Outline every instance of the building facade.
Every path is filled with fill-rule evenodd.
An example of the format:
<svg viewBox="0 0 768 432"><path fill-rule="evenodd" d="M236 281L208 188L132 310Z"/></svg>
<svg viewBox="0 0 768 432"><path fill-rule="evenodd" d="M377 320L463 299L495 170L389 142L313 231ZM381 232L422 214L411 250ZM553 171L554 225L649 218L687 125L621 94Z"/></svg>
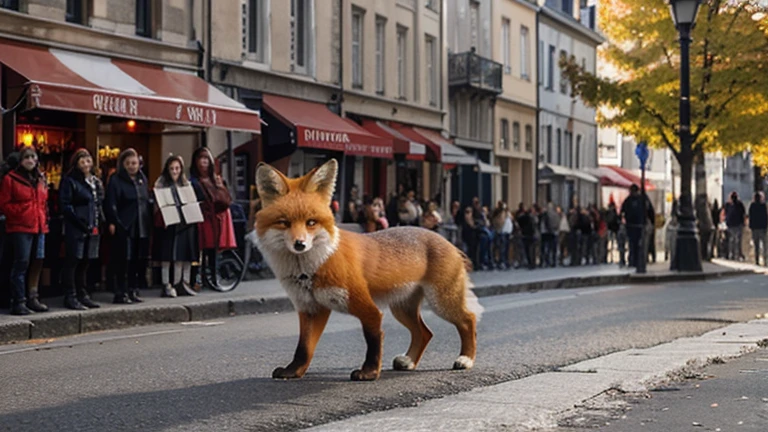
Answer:
<svg viewBox="0 0 768 432"><path fill-rule="evenodd" d="M463 203L467 203L476 195L484 205L492 206L494 176L500 175L501 169L494 164L495 108L498 96L503 92L502 65L494 60L492 33L496 31L493 25L493 2L473 0L447 0L446 20L449 31L446 40L448 51L448 75L450 132L458 146L481 162L475 166L466 165L456 169L457 181L453 183L452 195Z"/></svg>
<svg viewBox="0 0 768 432"><path fill-rule="evenodd" d="M114 0L16 0L0 2L0 52L6 51L2 64L2 106L11 108L20 97L27 97L26 104L3 116L3 150L5 155L19 145L17 136L36 135L68 142L63 145L49 145L36 139L35 144L44 148L45 155L41 156L49 175L58 180L65 166L61 161L73 145L82 146L101 156L96 162L110 170L115 150L134 146L144 158L148 175L156 178L162 168L163 156L172 153L189 157L194 149L202 143L207 126L216 126L209 121L184 121L185 115L141 115L160 108L156 104L165 98L205 103L198 107L205 117L207 108L218 105L236 108L242 106L211 89L200 79L200 50L196 42L199 31L192 2L181 0L124 1ZM167 80L183 83L189 89L154 89L153 84ZM116 103L136 103L136 110L124 110ZM79 88L78 93L65 93L66 86ZM218 121L226 121L226 114L218 111ZM36 81L54 84L47 86L31 84ZM197 86L203 94L190 95ZM159 69L168 72L149 77ZM64 103L56 103L49 98L58 97ZM75 125L68 131L61 125ZM258 124L247 129L259 130ZM133 95L147 98L125 98ZM108 80L100 74L110 74Z"/></svg>
<svg viewBox="0 0 768 432"><path fill-rule="evenodd" d="M301 175L331 157L337 158L342 166L337 194L341 201L360 199L365 196L385 198L400 190L412 190L422 199L441 197L445 186L440 143L447 125L445 74L447 61L443 46L444 18L440 1L397 0L385 2L370 0L248 0L240 2L215 2L213 13L212 79L215 83L248 106L261 111L267 124L260 142L244 146L248 137L234 136L235 156L244 172L252 172L256 160L274 164L289 176ZM323 138L335 136L348 142L335 143ZM307 132L320 139L307 140ZM357 195L350 197L354 185Z"/></svg>
<svg viewBox="0 0 768 432"><path fill-rule="evenodd" d="M581 205L598 202L598 186L597 179L585 171L597 167L597 127L594 109L585 106L581 100L572 96L570 86L559 65L560 58L574 58L589 72L596 73L596 49L604 40L594 29L594 23L587 20L580 22L581 10L577 7L581 3L571 0L542 0L539 16L538 33L539 142L538 185L537 199L541 205L550 201L567 209L576 197Z"/></svg>
<svg viewBox="0 0 768 432"><path fill-rule="evenodd" d="M524 0L495 0L492 4L492 42L493 59L503 66L503 92L497 96L494 108L494 135L493 144L496 165L500 167L501 174L494 177L494 201L504 201L514 208L521 202L527 209L533 203L536 185L535 157L537 134L537 105L536 58L537 4Z"/></svg>
<svg viewBox="0 0 768 432"><path fill-rule="evenodd" d="M223 135L241 134L251 139L261 134L261 119L258 111L250 110L205 81L204 45L198 42L204 33L202 1L172 0L0 0L0 144L3 158L26 147L35 147L49 186L49 232L46 236L46 256L41 295L61 295L57 282L62 263L62 214L56 204L61 177L68 171L71 157L80 148L87 148L93 156L95 166L105 185L116 170L118 153L128 148L136 149L143 162L142 168L152 185L159 176L169 153L183 156L189 166L193 151L210 140L219 129ZM101 280L101 269L93 265L95 280ZM102 236L103 247L107 248L109 236Z"/></svg>

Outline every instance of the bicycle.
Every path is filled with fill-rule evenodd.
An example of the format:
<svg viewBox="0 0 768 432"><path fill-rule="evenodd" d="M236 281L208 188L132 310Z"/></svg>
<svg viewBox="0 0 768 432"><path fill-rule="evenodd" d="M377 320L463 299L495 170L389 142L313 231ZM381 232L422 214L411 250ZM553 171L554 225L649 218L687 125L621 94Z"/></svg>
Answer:
<svg viewBox="0 0 768 432"><path fill-rule="evenodd" d="M204 260L202 268L202 280L206 287L219 292L228 292L233 290L244 280L248 279L249 274L254 273L261 279L274 277L258 250L255 231L250 231L244 238L244 245L242 255L236 250L227 250L221 251L217 254L215 266L211 266ZM215 268L215 277L211 273L211 268Z"/></svg>

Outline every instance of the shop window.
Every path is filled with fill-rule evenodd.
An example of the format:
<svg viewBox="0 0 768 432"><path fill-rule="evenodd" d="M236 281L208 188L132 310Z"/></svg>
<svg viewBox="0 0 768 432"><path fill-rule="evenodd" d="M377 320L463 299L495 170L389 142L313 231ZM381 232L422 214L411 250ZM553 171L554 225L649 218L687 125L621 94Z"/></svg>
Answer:
<svg viewBox="0 0 768 432"><path fill-rule="evenodd" d="M17 0L0 0L0 8L2 8L14 10L18 11L19 9L19 1Z"/></svg>
<svg viewBox="0 0 768 432"><path fill-rule="evenodd" d="M18 124L16 128L16 149L27 147L34 147L37 151L41 170L45 173L48 183L53 190L57 190L62 176L62 172L68 168L64 164L79 146L77 144L82 137L78 130L30 124Z"/></svg>
<svg viewBox="0 0 768 432"><path fill-rule="evenodd" d="M71 23L80 24L85 24L85 19L84 2L81 0L67 0L66 5L66 21Z"/></svg>

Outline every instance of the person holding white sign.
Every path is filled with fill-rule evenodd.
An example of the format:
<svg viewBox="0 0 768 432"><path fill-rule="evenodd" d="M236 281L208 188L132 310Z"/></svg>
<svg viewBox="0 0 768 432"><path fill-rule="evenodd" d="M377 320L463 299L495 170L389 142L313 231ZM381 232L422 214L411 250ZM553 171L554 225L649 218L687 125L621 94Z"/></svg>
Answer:
<svg viewBox="0 0 768 432"><path fill-rule="evenodd" d="M155 209L155 231L152 256L154 260L161 261L161 278L164 297L177 297L177 289L186 295L197 295L191 285L191 263L199 258L199 244L196 224L203 220L194 190L184 174L184 162L180 156L171 155L166 161L162 173L154 185L157 205ZM173 274L174 281L171 285L170 276L171 261L174 263Z"/></svg>

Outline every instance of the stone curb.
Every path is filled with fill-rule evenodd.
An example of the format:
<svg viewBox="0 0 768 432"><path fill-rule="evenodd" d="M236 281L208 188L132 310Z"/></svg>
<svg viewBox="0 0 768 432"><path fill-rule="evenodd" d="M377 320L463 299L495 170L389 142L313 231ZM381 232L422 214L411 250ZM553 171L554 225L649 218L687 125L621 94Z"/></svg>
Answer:
<svg viewBox="0 0 768 432"><path fill-rule="evenodd" d="M293 310L293 306L287 297L268 298L247 297L236 299L223 299L195 302L182 305L170 304L160 306L154 305L142 305L126 308L109 308L78 312L57 312L50 314L38 315L0 324L0 344L16 343L32 339L54 338L92 332L155 324L199 321L243 315L285 312ZM544 290L567 289L633 283L650 283L705 280L753 274L751 270L736 270L704 274L700 273L645 275L630 274L566 278L515 284L477 286L472 289L478 297L484 297L524 292L534 292Z"/></svg>

